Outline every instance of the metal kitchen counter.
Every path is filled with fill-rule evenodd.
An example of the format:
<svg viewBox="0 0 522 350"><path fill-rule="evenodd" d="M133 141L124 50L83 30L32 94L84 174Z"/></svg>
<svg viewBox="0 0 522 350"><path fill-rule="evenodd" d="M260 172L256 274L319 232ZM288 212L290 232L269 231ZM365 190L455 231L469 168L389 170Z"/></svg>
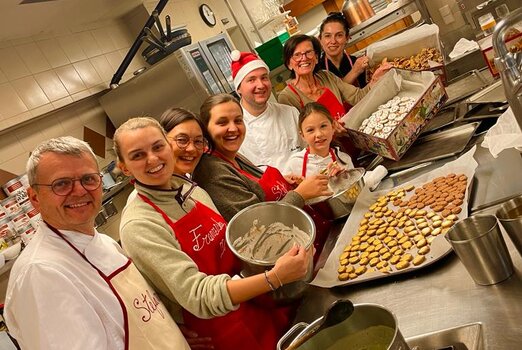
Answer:
<svg viewBox="0 0 522 350"><path fill-rule="evenodd" d="M339 298L347 298L356 303L378 303L391 310L397 317L400 329L405 338L475 322L483 322L484 349L495 349L502 350L522 348L522 258L515 249L508 237L504 235L515 266L515 274L503 283L491 286L477 286L453 252L436 263L421 269L409 273L350 286L327 289L311 286L299 308L296 321L310 322L319 317L333 301ZM476 158L479 164L474 177L473 191L470 197L470 210L479 213L495 213L495 205L522 192L522 182L519 177L522 172L522 158L519 152L513 149L504 151L497 159L493 158L486 149L480 148L481 136L474 140L477 146ZM438 162L421 169L417 172L387 180L382 183L383 188L391 188L439 165ZM326 258L327 253L331 250L344 223L337 223L325 247L320 262ZM481 207L490 208L478 212Z"/></svg>

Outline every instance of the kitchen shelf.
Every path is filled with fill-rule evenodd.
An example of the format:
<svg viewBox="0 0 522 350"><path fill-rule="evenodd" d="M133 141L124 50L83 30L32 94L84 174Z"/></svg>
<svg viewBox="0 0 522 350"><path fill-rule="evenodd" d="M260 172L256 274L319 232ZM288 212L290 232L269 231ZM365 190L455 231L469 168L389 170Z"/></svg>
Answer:
<svg viewBox="0 0 522 350"><path fill-rule="evenodd" d="M256 22L255 25L257 29L261 29L275 21L279 20L283 20L291 11L286 11L269 19L262 22Z"/></svg>

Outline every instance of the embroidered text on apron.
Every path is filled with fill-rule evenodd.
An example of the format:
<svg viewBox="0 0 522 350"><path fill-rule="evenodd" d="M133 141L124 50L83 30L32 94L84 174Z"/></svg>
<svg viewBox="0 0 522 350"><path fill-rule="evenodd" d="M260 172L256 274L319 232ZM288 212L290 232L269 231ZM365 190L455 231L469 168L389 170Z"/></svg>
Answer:
<svg viewBox="0 0 522 350"><path fill-rule="evenodd" d="M53 227L47 224L50 229L61 238L89 264L94 268L111 289L121 306L124 320L125 349L139 350L146 349L172 349L174 344L179 345L185 344L182 349L189 349L185 339L162 302L137 269L130 259L122 266L114 271L110 275L106 275L87 259L63 234Z"/></svg>
<svg viewBox="0 0 522 350"><path fill-rule="evenodd" d="M250 301L241 304L239 308L223 316L206 319L199 318L187 311L183 310L184 321L187 327L197 332L200 337L211 337L215 350L238 350L247 348L251 350L260 350L275 349L277 342L289 324L289 319L269 308L265 305L258 305ZM148 198L140 194L140 198L153 207L164 219L171 228L182 249L196 264L201 272L211 275L225 274L234 275L239 273L239 260L235 257L226 244L225 239L226 222L220 215L197 200L195 207L180 219L173 223L166 213Z"/></svg>

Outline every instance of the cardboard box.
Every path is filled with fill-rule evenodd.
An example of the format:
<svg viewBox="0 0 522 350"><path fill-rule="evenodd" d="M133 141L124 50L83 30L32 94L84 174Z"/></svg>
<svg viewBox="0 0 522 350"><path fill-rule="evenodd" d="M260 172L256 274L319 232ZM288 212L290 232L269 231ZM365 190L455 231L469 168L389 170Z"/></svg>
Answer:
<svg viewBox="0 0 522 350"><path fill-rule="evenodd" d="M360 102L355 105L341 120L347 129L349 136L357 147L393 160L399 160L413 143L426 125L435 115L447 99L447 95L440 77L429 71L416 72L407 70L390 69ZM381 105L385 103L396 95L414 97L416 102L401 122L397 125L386 139L364 133L358 130L363 120L369 117Z"/></svg>
<svg viewBox="0 0 522 350"><path fill-rule="evenodd" d="M384 58L387 58L388 62L392 62L396 58L402 57L409 58L418 54L425 48L436 48L444 58L444 53L440 42L439 33L439 27L434 24L427 24L408 30L384 40L379 41L368 46L366 52L369 59L369 67L372 68L380 64ZM444 63L432 61L428 61L430 67L423 70L431 71L442 78L443 83L446 84L446 73Z"/></svg>

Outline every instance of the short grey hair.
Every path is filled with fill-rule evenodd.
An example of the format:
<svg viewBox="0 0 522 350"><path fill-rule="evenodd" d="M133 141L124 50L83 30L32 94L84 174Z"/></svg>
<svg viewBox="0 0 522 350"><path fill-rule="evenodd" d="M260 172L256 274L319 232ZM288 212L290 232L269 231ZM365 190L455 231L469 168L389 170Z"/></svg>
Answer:
<svg viewBox="0 0 522 350"><path fill-rule="evenodd" d="M39 163L43 154L48 152L66 155L78 156L79 157L83 154L89 154L94 160L98 168L98 163L95 155L92 149L87 142L78 139L70 136L63 136L65 137L52 138L41 143L34 149L29 158L26 167L29 184L32 186L36 183L36 176Z"/></svg>

